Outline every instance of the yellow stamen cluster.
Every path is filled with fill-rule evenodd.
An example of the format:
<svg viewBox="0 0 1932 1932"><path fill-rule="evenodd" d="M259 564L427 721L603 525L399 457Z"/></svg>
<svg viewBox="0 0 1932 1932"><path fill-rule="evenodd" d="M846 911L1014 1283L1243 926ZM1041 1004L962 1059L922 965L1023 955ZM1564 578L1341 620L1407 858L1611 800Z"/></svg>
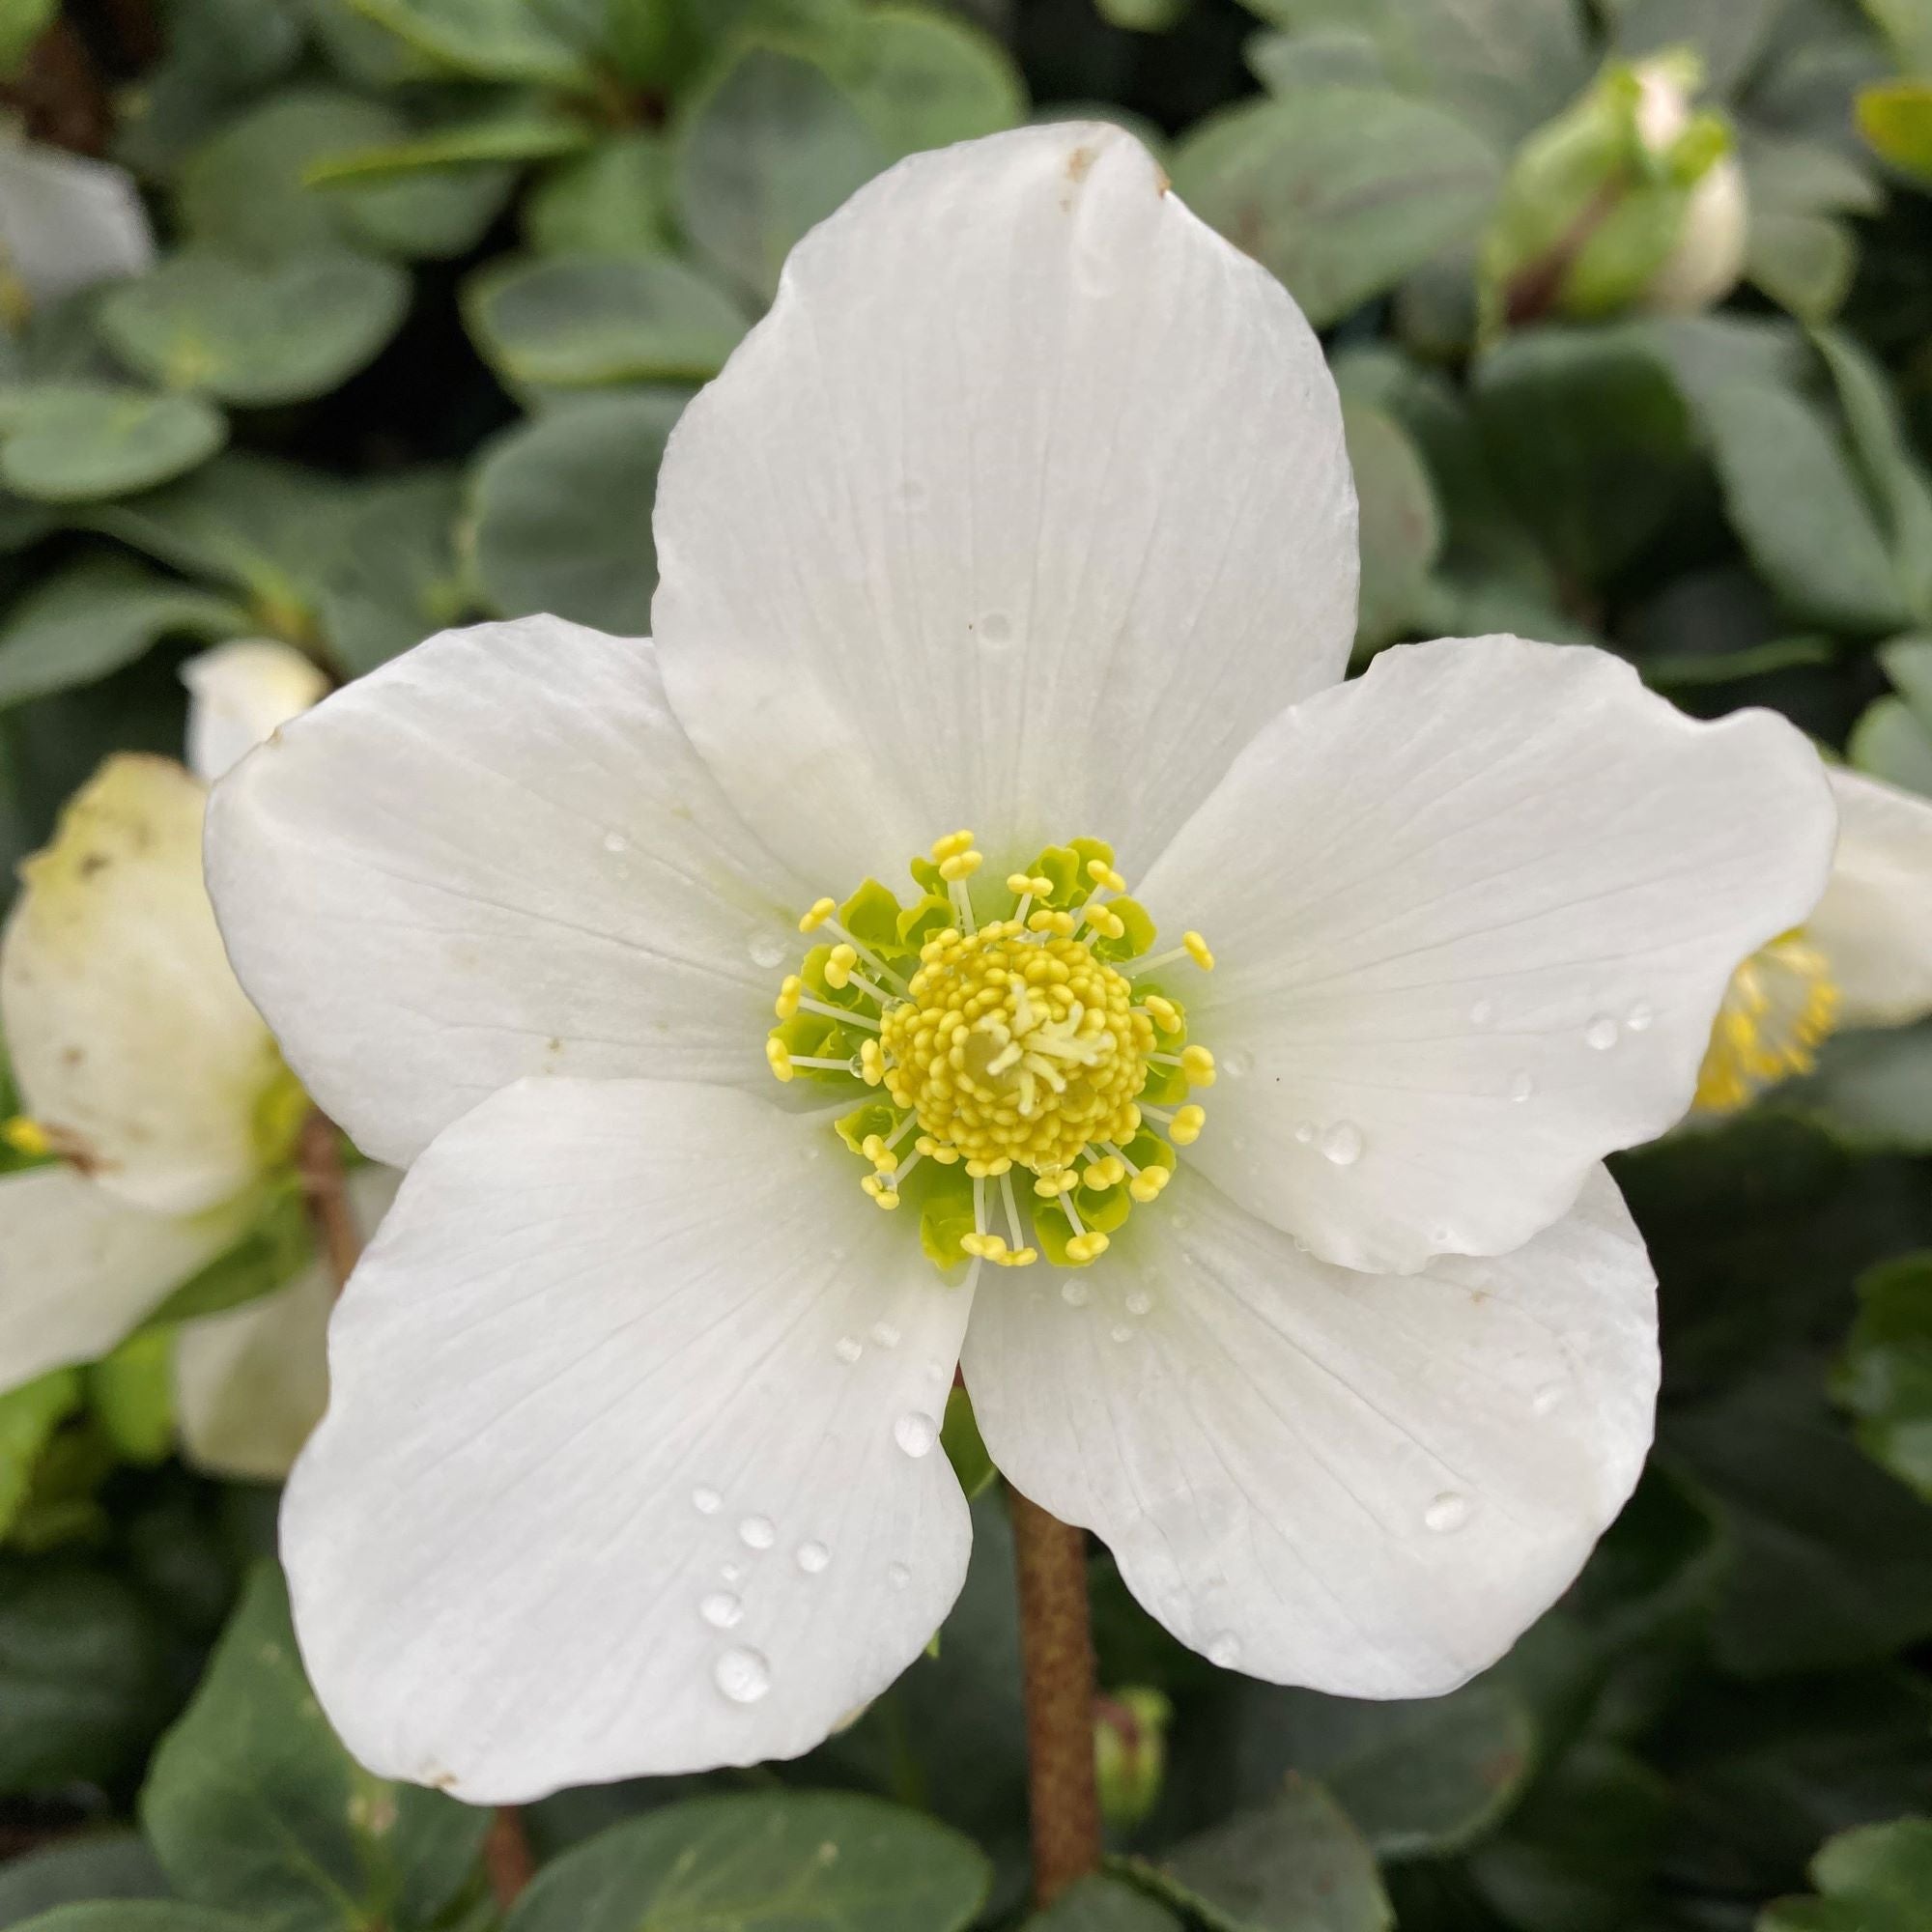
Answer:
<svg viewBox="0 0 1932 1932"><path fill-rule="evenodd" d="M1813 1069L1816 1049L1834 1026L1840 999L1825 953L1798 928L1769 943L1736 970L1717 1017L1696 1087L1695 1107L1704 1112L1735 1112L1770 1085Z"/></svg>

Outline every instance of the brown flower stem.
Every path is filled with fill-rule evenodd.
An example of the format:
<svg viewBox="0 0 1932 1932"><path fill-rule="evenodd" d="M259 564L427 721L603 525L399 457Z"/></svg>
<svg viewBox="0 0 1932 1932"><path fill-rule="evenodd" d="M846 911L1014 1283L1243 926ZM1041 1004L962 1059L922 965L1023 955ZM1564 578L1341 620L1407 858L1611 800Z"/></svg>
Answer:
<svg viewBox="0 0 1932 1932"><path fill-rule="evenodd" d="M297 1149L298 1171L312 1227L339 1294L361 1256L362 1238L348 1199L341 1135L333 1122L317 1108L304 1122ZM483 1862L492 1893L498 1907L508 1908L534 1875L535 1861L520 1813L514 1806L497 1809L484 1843Z"/></svg>
<svg viewBox="0 0 1932 1932"><path fill-rule="evenodd" d="M1015 1491L1009 1491L1018 1577L1023 1682L1028 1732L1035 1889L1038 1904L1047 1905L1076 1880L1097 1868L1102 1851L1094 1759L1094 1675L1084 1532L1064 1523Z"/></svg>

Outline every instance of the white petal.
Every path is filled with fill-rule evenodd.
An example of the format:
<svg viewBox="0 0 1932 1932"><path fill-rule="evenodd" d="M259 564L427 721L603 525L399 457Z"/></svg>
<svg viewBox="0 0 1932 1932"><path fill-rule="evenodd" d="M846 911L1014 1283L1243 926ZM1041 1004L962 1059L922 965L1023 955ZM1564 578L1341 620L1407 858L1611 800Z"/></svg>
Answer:
<svg viewBox="0 0 1932 1932"><path fill-rule="evenodd" d="M21 866L23 886L0 944L0 1014L26 1111L91 1177L138 1205L168 1212L195 1212L243 1190L264 1163L258 1110L282 1069L270 1034L229 971L203 881L200 852L206 787L183 767L158 757L122 753L109 759L67 807L52 843Z"/></svg>
<svg viewBox="0 0 1932 1932"><path fill-rule="evenodd" d="M56 1367L97 1359L110 1351L172 1292L239 1238L242 1230L239 1214L226 1208L188 1218L162 1215L130 1206L62 1162L0 1176L0 1390L12 1389Z"/></svg>
<svg viewBox="0 0 1932 1932"><path fill-rule="evenodd" d="M328 678L310 659L289 646L271 639L231 639L185 662L180 672L189 692L186 753L190 770L212 784L284 723L311 707L328 691Z"/></svg>
<svg viewBox="0 0 1932 1932"><path fill-rule="evenodd" d="M298 1634L317 1692L351 1749L370 1768L485 1802L517 1802L570 1784L794 1756L813 1746L915 1659L958 1592L971 1531L963 1495L935 1438L970 1304L923 1261L915 1230L867 1203L827 1127L728 1090L649 1082L526 1081L494 1097L441 1135L418 1161L338 1308L330 1339L331 1407L291 1478L282 1525Z"/></svg>
<svg viewBox="0 0 1932 1932"><path fill-rule="evenodd" d="M1337 398L1315 337L1280 284L1195 219L1133 138L1108 126L1037 127L909 158L869 185L793 251L773 309L679 421L663 466L654 519L661 577L652 614L672 705L751 822L835 893L963 824L1023 860L1047 837L1113 839L1130 866L1153 854L1272 710L1340 677L1354 629L1356 520Z"/></svg>
<svg viewBox="0 0 1932 1932"><path fill-rule="evenodd" d="M1595 1171L1572 1214L1505 1259L1440 1258L1416 1276L1370 1276L1321 1263L1187 1172L1086 1277L1092 1296L1076 1310L1045 1279L980 1296L966 1345L964 1369L990 1454L1017 1488L1064 1520L1092 1528L1109 1544L1135 1597L1185 1644L1245 1673L1350 1696L1407 1697L1441 1694L1492 1662L1565 1588L1635 1483L1650 1438L1658 1372L1653 1277L1640 1239L1608 1176Z"/></svg>
<svg viewBox="0 0 1932 1932"><path fill-rule="evenodd" d="M1565 1212L1597 1159L1665 1130L1688 1107L1716 1010L1737 961L1805 916L1822 891L1834 833L1830 796L1817 756L1794 728L1763 711L1698 724L1643 690L1628 666L1603 652L1491 638L1395 648L1380 655L1363 677L1285 713L1260 737L1146 880L1143 895L1162 926L1201 928L1219 959L1205 981L1183 965L1168 982L1189 1003L1192 1036L1216 1050L1226 1073L1207 1098L1208 1127L1188 1155L1228 1194L1329 1260L1375 1271L1415 1269L1431 1253L1506 1253Z"/></svg>
<svg viewBox="0 0 1932 1932"><path fill-rule="evenodd" d="M31 147L0 139L0 271L16 277L36 303L49 302L100 282L143 273L155 258L154 239L133 177L118 166L45 147Z"/></svg>
<svg viewBox="0 0 1932 1932"><path fill-rule="evenodd" d="M184 1459L207 1473L242 1480L280 1482L324 1412L327 1396L326 1335L338 1289L327 1267L318 1263L281 1290L223 1313L185 1322L176 1332L173 1385ZM346 1185L351 1209L366 1241L392 1201L401 1177L394 1169L372 1165L354 1170Z"/></svg>
<svg viewBox="0 0 1932 1932"><path fill-rule="evenodd" d="M218 785L210 814L209 881L235 966L313 1097L370 1155L401 1166L479 1098L528 1073L646 1076L770 1084L762 1050L780 966L797 951L796 913L812 898L740 824L665 705L652 648L544 616L441 634L340 692L288 726Z"/></svg>
<svg viewBox="0 0 1932 1932"><path fill-rule="evenodd" d="M1856 1026L1902 1024L1932 1010L1932 801L1852 772L1833 767L1829 774L1839 810L1839 836L1830 885L1805 926L1827 956L1841 996L1840 1024Z"/></svg>

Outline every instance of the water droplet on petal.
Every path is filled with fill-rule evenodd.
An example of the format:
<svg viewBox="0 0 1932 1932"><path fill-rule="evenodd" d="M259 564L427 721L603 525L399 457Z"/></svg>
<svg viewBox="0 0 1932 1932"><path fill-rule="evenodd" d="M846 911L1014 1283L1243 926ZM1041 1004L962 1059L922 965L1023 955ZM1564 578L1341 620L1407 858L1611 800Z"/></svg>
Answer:
<svg viewBox="0 0 1932 1932"><path fill-rule="evenodd" d="M741 1600L731 1592L720 1591L706 1595L698 1604L698 1613L705 1623L716 1629L727 1630L736 1626L742 1619L744 1611Z"/></svg>
<svg viewBox="0 0 1932 1932"><path fill-rule="evenodd" d="M605 834L602 841L604 850L613 855L620 854L628 849L629 841L623 834L611 829Z"/></svg>
<svg viewBox="0 0 1932 1932"><path fill-rule="evenodd" d="M753 1516L745 1519L739 1524L738 1533L742 1542L749 1548L760 1550L769 1548L777 1538L775 1526L769 1519L761 1516Z"/></svg>
<svg viewBox="0 0 1932 1932"><path fill-rule="evenodd" d="M1317 1134L1317 1129L1314 1122L1302 1121L1296 1124L1293 1130L1293 1137L1297 1143L1304 1145L1313 1144Z"/></svg>
<svg viewBox="0 0 1932 1932"><path fill-rule="evenodd" d="M1111 1339L1117 1344L1124 1344L1133 1338L1135 1331L1131 1324L1122 1323L1114 1325L1110 1330Z"/></svg>
<svg viewBox="0 0 1932 1932"><path fill-rule="evenodd" d="M753 963L763 969L774 969L781 965L786 956L785 943L779 935L761 929L751 934L748 940L748 951Z"/></svg>
<svg viewBox="0 0 1932 1932"><path fill-rule="evenodd" d="M1525 1102L1531 1097L1535 1090L1534 1078L1527 1069L1519 1069L1512 1077L1509 1093L1510 1100L1519 1103Z"/></svg>
<svg viewBox="0 0 1932 1932"><path fill-rule="evenodd" d="M1433 1498L1425 1509L1423 1519L1426 1527L1435 1532L1450 1532L1461 1526L1467 1518L1469 1509L1467 1498L1459 1492L1444 1492Z"/></svg>
<svg viewBox="0 0 1932 1932"><path fill-rule="evenodd" d="M771 1679L769 1663L761 1654L749 1648L737 1647L722 1653L714 1666L714 1679L720 1690L732 1701L743 1704L755 1703L769 1691Z"/></svg>
<svg viewBox="0 0 1932 1932"><path fill-rule="evenodd" d="M1221 1668L1232 1669L1238 1664L1242 1652L1240 1638L1232 1632L1223 1632L1211 1638L1207 1645L1206 1654L1209 1662Z"/></svg>
<svg viewBox="0 0 1932 1932"><path fill-rule="evenodd" d="M799 1546L796 1554L796 1561L799 1569L809 1575L815 1575L824 1571L831 1560L831 1553L827 1545L817 1541L809 1541Z"/></svg>
<svg viewBox="0 0 1932 1932"><path fill-rule="evenodd" d="M1151 1311L1153 1303L1151 1294L1144 1290L1133 1290L1124 1296L1124 1305L1127 1312L1137 1317L1144 1317Z"/></svg>
<svg viewBox="0 0 1932 1932"><path fill-rule="evenodd" d="M1230 1077L1237 1079L1244 1077L1253 1067L1252 1056L1243 1050L1231 1047L1220 1056L1218 1064L1221 1071Z"/></svg>
<svg viewBox="0 0 1932 1932"><path fill-rule="evenodd" d="M1590 1020L1584 1031L1584 1042L1595 1051L1608 1051L1617 1044L1620 1035L1619 1023L1609 1014L1598 1014Z"/></svg>
<svg viewBox="0 0 1932 1932"><path fill-rule="evenodd" d="M1532 1396L1531 1405L1532 1413L1538 1416L1549 1415L1561 1403L1565 1392L1563 1383L1550 1382L1537 1389Z"/></svg>
<svg viewBox="0 0 1932 1932"><path fill-rule="evenodd" d="M834 1352L839 1360L849 1365L857 1362L863 1354L863 1345L858 1338L848 1335L840 1338L835 1345Z"/></svg>
<svg viewBox="0 0 1932 1932"><path fill-rule="evenodd" d="M905 1563L895 1561L888 1567L888 1579L894 1589L904 1589L911 1579L911 1571Z"/></svg>
<svg viewBox="0 0 1932 1932"><path fill-rule="evenodd" d="M1471 1024L1479 1028L1487 1027L1492 1022L1494 1015L1493 1004L1487 1000L1478 1000L1470 1007L1468 1018Z"/></svg>
<svg viewBox="0 0 1932 1932"><path fill-rule="evenodd" d="M1012 620L1005 611L994 611L983 613L978 621L977 634L981 644L990 649L1003 649L1012 642L1014 634Z"/></svg>
<svg viewBox="0 0 1932 1932"><path fill-rule="evenodd" d="M873 1324L870 1332L873 1340L879 1347L890 1350L896 1347L901 1338L901 1330L889 1321L882 1321Z"/></svg>
<svg viewBox="0 0 1932 1932"><path fill-rule="evenodd" d="M938 1428L932 1417L922 1411L909 1410L899 1416L894 1426L894 1435L900 1449L913 1459L923 1458L931 1450L938 1436Z"/></svg>
<svg viewBox="0 0 1932 1932"><path fill-rule="evenodd" d="M1638 999L1632 1004L1626 1012L1624 1024L1632 1032L1644 1032L1652 1025L1655 1017L1654 1008L1648 1000Z"/></svg>
<svg viewBox="0 0 1932 1932"><path fill-rule="evenodd" d="M693 1490L692 1496L693 1505L700 1514L709 1515L716 1513L722 1504L722 1496L718 1491L706 1486L700 1486Z"/></svg>
<svg viewBox="0 0 1932 1932"><path fill-rule="evenodd" d="M1364 1140L1360 1129L1351 1122L1345 1121L1335 1122L1324 1131L1321 1138L1321 1151L1330 1162L1339 1166L1350 1166L1360 1158L1364 1150Z"/></svg>
<svg viewBox="0 0 1932 1932"><path fill-rule="evenodd" d="M1061 1293L1063 1300L1069 1306L1077 1309L1086 1306L1091 1299L1091 1290L1085 1282L1076 1277L1069 1277L1062 1286Z"/></svg>

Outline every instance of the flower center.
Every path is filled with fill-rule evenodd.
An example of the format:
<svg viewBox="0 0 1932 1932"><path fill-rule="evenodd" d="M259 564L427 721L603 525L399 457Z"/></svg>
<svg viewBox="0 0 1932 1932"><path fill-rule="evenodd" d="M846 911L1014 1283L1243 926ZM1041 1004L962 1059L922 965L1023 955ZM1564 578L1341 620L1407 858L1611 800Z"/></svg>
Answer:
<svg viewBox="0 0 1932 1932"><path fill-rule="evenodd" d="M1187 1091L1213 1084L1213 1055L1188 1039L1183 1007L1156 981L1162 969L1184 962L1211 971L1213 957L1198 933L1156 954L1153 924L1113 867L1111 847L1087 838L1048 848L995 893L974 883L984 863L968 832L944 837L909 867L923 895L909 905L870 879L841 907L822 898L799 921L802 932L829 934L781 983L765 1051L776 1077L857 1083L876 1095L837 1124L841 1139L870 1166L861 1184L882 1209L918 1198L923 1244L937 1266L1027 1265L1042 1258L1074 1268L1094 1261L1134 1207L1154 1201L1206 1120Z"/></svg>
<svg viewBox="0 0 1932 1932"><path fill-rule="evenodd" d="M1831 977L1828 956L1798 928L1778 937L1750 956L1734 974L1719 1009L1699 1075L1694 1105L1705 1112L1735 1112L1765 1088L1814 1068L1816 1047L1833 1029L1840 993Z"/></svg>

